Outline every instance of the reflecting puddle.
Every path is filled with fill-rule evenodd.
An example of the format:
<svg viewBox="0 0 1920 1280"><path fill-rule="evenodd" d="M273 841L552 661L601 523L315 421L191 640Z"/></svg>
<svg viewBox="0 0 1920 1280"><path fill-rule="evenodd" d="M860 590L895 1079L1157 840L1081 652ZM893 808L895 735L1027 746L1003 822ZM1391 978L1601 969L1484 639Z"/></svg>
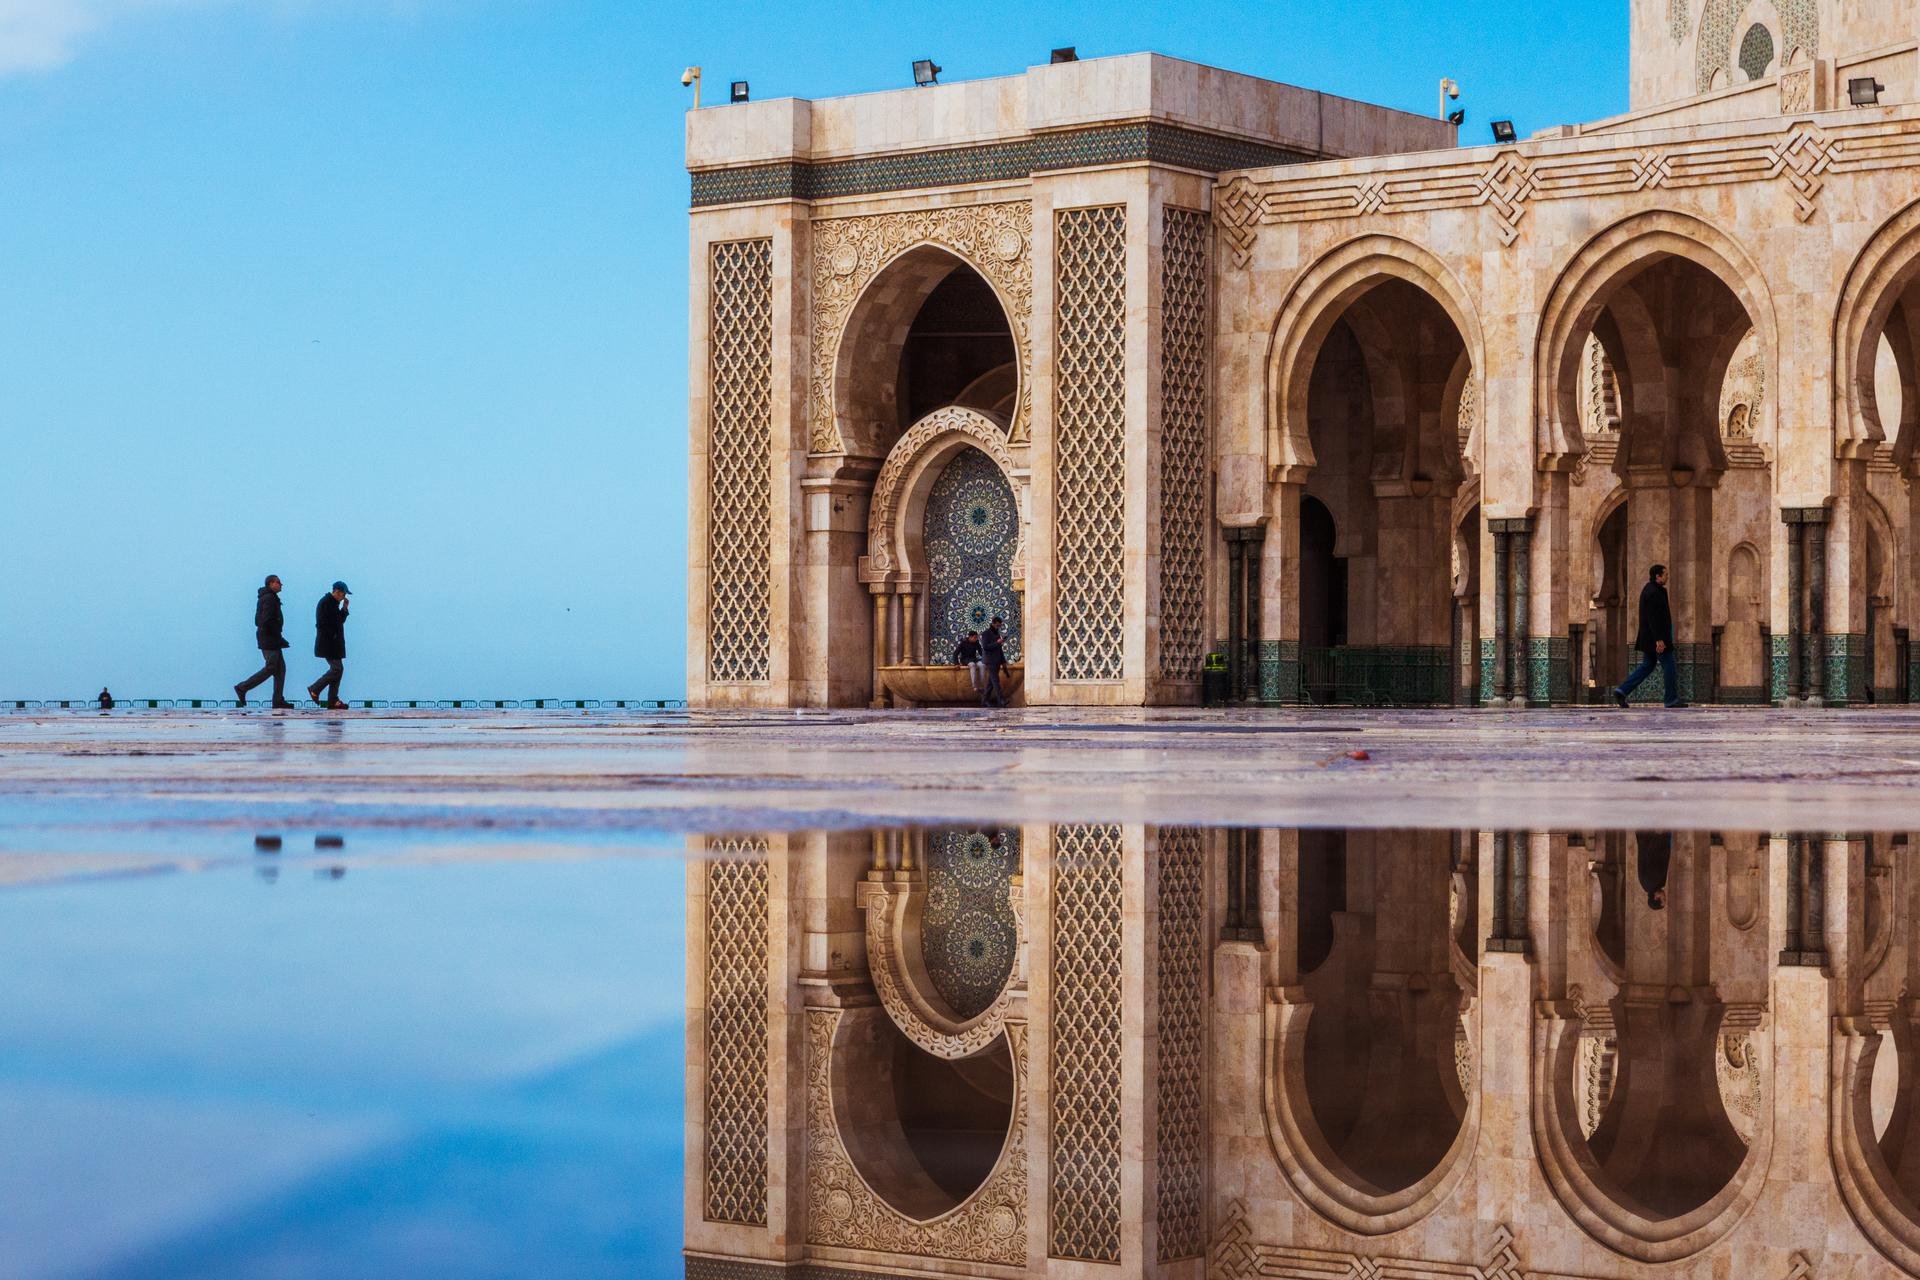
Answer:
<svg viewBox="0 0 1920 1280"><path fill-rule="evenodd" d="M1211 1275L1636 1275L1741 1256L1756 1276L1790 1275L1796 1256L1838 1274L1913 1272L1920 1257L1920 950L1912 931L1920 873L1905 833L1238 829L1080 824L421 846L391 835L334 844L143 851L145 875L107 879L79 852L0 853L0 874L32 858L0 902L0 1274L11 1276L754 1276L787 1266L960 1276L1103 1266L1108 1273Z"/></svg>

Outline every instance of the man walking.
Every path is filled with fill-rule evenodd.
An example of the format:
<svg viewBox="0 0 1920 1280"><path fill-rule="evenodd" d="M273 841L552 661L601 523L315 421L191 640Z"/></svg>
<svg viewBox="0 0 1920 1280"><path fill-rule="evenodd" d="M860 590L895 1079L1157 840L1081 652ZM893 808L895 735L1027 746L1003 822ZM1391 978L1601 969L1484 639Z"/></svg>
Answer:
<svg viewBox="0 0 1920 1280"><path fill-rule="evenodd" d="M1651 674L1657 664L1661 670L1664 684L1664 703L1667 708L1683 708L1688 705L1679 697L1673 622L1666 586L1668 575L1667 566L1656 564L1649 570L1649 581L1643 588L1639 601L1639 624L1634 648L1643 656L1640 664L1624 683L1612 691L1615 702L1623 709L1629 706L1629 697Z"/></svg>
<svg viewBox="0 0 1920 1280"><path fill-rule="evenodd" d="M344 625L349 613L349 591L344 581L336 581L328 593L321 597L316 607L316 629L315 656L328 661L328 670L318 681L308 687L309 695L316 704L332 710L347 710L347 704L340 700L339 693L345 656ZM323 701L321 694L324 689L330 695Z"/></svg>
<svg viewBox="0 0 1920 1280"><path fill-rule="evenodd" d="M286 667L283 651L290 646L284 637L284 620L279 595L283 585L278 576L269 574L258 590L255 615L256 642L263 658L263 669L234 687L238 706L245 708L249 691L272 679L272 707L285 710L293 705L284 698Z"/></svg>
<svg viewBox="0 0 1920 1280"><path fill-rule="evenodd" d="M982 693L982 706L1003 707L1007 705L1000 683L1000 672L1006 661L1003 643L1003 619L995 615L981 639L981 658L984 668L985 678Z"/></svg>

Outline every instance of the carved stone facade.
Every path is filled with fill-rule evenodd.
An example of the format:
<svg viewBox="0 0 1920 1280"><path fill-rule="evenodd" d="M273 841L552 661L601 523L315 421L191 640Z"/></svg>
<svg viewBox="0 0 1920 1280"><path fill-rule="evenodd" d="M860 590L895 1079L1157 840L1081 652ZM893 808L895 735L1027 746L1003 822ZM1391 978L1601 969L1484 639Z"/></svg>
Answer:
<svg viewBox="0 0 1920 1280"><path fill-rule="evenodd" d="M768 872L765 841L729 840L712 845L704 871L706 964L704 990L705 1130L707 1137L704 1162L706 1217L711 1221L747 1225L767 1224L769 1107L767 1006L768 994Z"/></svg>
<svg viewBox="0 0 1920 1280"><path fill-rule="evenodd" d="M1633 0L1635 112L1487 147L1455 148L1445 125L1145 55L1133 80L1072 62L1004 80L834 102L745 104L693 117L696 261L711 261L696 321L690 700L700 705L919 705L944 680L928 606L932 565L900 514L917 511L942 443L916 424L950 410L977 414L1003 438L989 449L1017 500L1021 551L1005 585L1020 617L1023 698L1030 706L1196 703L1211 658L1238 702L1427 705L1604 703L1630 662L1638 588L1655 562L1671 568L1678 698L1701 702L1852 706L1910 699L1919 683L1920 561L1912 552L1920 429L1920 0L1865 7L1836 0ZM770 245L772 358L742 362L723 266L738 243ZM821 173L862 165L853 186L790 181L787 199L721 199L728 183L781 166ZM772 380L770 416L719 373L750 365ZM736 430L772 419L768 470ZM967 158L995 146L1027 148L1016 172ZM1073 165L1031 163L1073 134ZM746 502L738 477L766 475L766 503ZM1231 167L1248 141L1269 149L1261 167ZM761 510L773 544L761 571Z"/></svg>

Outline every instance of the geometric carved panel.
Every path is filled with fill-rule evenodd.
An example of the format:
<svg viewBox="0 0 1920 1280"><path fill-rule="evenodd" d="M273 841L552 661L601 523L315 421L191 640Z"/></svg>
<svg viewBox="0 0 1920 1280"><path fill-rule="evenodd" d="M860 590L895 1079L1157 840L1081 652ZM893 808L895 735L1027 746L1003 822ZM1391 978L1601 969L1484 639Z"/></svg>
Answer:
<svg viewBox="0 0 1920 1280"><path fill-rule="evenodd" d="M1055 829L1051 995L1049 1253L1057 1258L1116 1263L1120 1261L1122 1121L1122 829L1117 825L1076 825Z"/></svg>
<svg viewBox="0 0 1920 1280"><path fill-rule="evenodd" d="M1160 619L1161 675L1168 680L1198 681L1206 646L1204 608L1207 483L1209 471L1206 386L1208 349L1208 248L1212 232L1207 214L1169 206L1164 209L1162 261L1162 358Z"/></svg>
<svg viewBox="0 0 1920 1280"><path fill-rule="evenodd" d="M769 881L767 840L726 840L711 841L706 866L706 964L705 1217L710 1221L762 1226L767 1224L768 1174L768 919Z"/></svg>
<svg viewBox="0 0 1920 1280"><path fill-rule="evenodd" d="M1157 998L1158 1094L1156 1137L1158 1256L1162 1263L1202 1255L1206 1245L1206 949L1204 939L1204 831L1197 827L1160 827L1156 988Z"/></svg>
<svg viewBox="0 0 1920 1280"><path fill-rule="evenodd" d="M1747 75L1734 76L1736 53L1735 44L1738 24L1753 10L1749 0L1709 0L1701 18L1696 48L1696 90L1702 92L1710 88L1717 73L1728 72L1728 84L1746 83ZM1776 53L1781 64L1798 50L1810 59L1819 56L1819 6L1817 0L1778 0L1782 42Z"/></svg>
<svg viewBox="0 0 1920 1280"><path fill-rule="evenodd" d="M708 505L708 679L715 683L766 682L770 677L772 437L772 254L770 238L714 244L710 247Z"/></svg>
<svg viewBox="0 0 1920 1280"><path fill-rule="evenodd" d="M1126 286L1126 226L1123 206L1066 209L1056 213L1056 335L1055 402L1056 610L1055 677L1063 681L1114 681L1123 677L1126 419L1125 402Z"/></svg>

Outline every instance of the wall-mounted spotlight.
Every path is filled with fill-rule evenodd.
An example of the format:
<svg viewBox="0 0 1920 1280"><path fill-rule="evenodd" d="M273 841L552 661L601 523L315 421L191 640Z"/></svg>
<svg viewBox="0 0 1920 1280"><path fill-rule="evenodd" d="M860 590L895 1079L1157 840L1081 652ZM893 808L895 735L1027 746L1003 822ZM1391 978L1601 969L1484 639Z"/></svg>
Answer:
<svg viewBox="0 0 1920 1280"><path fill-rule="evenodd" d="M1446 117L1449 124L1457 128L1461 126L1465 123L1468 114L1464 108L1460 108L1453 111Z"/></svg>
<svg viewBox="0 0 1920 1280"><path fill-rule="evenodd" d="M922 59L913 61L912 67L914 84L918 87L927 87L937 84L937 78L943 69L929 59Z"/></svg>
<svg viewBox="0 0 1920 1280"><path fill-rule="evenodd" d="M1077 48L1072 46L1067 46L1051 50L1050 63L1057 64L1078 62Z"/></svg>
<svg viewBox="0 0 1920 1280"><path fill-rule="evenodd" d="M1848 83L1849 100L1852 106L1863 106L1878 105L1880 96L1885 91L1885 86L1872 77L1850 79Z"/></svg>
<svg viewBox="0 0 1920 1280"><path fill-rule="evenodd" d="M744 103L750 100L749 82L743 80L731 82L730 93L730 102L735 103Z"/></svg>
<svg viewBox="0 0 1920 1280"><path fill-rule="evenodd" d="M1512 120L1496 120L1491 123L1491 129L1495 142L1505 144L1517 142L1517 128Z"/></svg>
<svg viewBox="0 0 1920 1280"><path fill-rule="evenodd" d="M689 66L684 70L680 81L683 87L692 87L694 91L694 99L693 106L696 111L700 108L700 88L702 76L702 68L696 65Z"/></svg>

